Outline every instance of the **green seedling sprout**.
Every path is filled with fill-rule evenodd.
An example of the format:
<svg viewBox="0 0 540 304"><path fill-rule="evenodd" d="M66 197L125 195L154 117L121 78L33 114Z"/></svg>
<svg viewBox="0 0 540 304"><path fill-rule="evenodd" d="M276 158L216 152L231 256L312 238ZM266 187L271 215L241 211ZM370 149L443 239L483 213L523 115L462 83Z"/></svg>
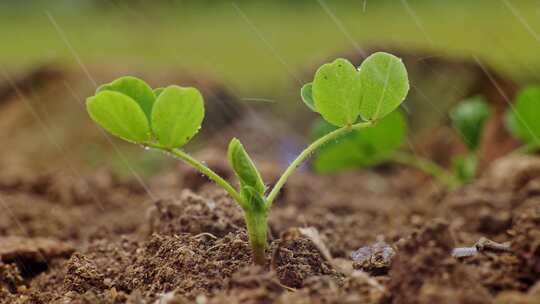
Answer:
<svg viewBox="0 0 540 304"><path fill-rule="evenodd" d="M312 161L312 167L315 172L323 174L336 172L350 168L361 167L370 167L388 161L404 143L406 141L408 128L406 120L403 114L399 111L394 111L382 119L374 127L352 132L342 137L337 141L331 142L319 149ZM338 128L323 120L317 120L313 127L311 137L315 140L337 129Z"/></svg>
<svg viewBox="0 0 540 304"><path fill-rule="evenodd" d="M457 187L463 183L468 182L475 176L478 159L477 155L484 126L490 115L490 111L486 102L480 97L472 97L461 102L452 110L450 115L453 124L468 148L468 154L454 158L455 172L448 171L430 160L417 156L407 152L399 151L407 139L407 122L403 114L399 111L394 111L371 128L352 132L338 141L332 142L319 150L313 161L313 169L319 173L329 173L350 168L374 166L385 162L392 161L417 168L433 176L442 184L452 189ZM319 138L336 128L324 121L318 121L313 128L313 138ZM305 86L303 90L309 90ZM306 95L302 91L302 96Z"/></svg>
<svg viewBox="0 0 540 304"><path fill-rule="evenodd" d="M265 253L267 242L267 223L269 210L288 179L299 165L319 148L336 139L355 131L372 127L389 115L404 101L409 89L407 71L401 60L390 54L379 52L368 57L358 69L345 59L339 59L321 66L317 71L313 82L302 87L302 98L308 107L322 116L334 129L311 143L286 169L272 189L267 189L254 163L238 139L232 139L228 148L228 159L239 181L239 185L237 189L201 162L195 159L181 149L198 131L204 118L204 107L203 98L197 89L172 85L167 87L153 90L142 80L132 77L123 77L98 88L96 94L87 100L87 109L91 118L99 125L110 133L127 141L165 152L185 162L208 177L227 192L239 205L243 210L254 262L261 265L266 264Z"/></svg>
<svg viewBox="0 0 540 304"><path fill-rule="evenodd" d="M454 167L456 176L463 182L470 182L476 175L478 163L478 154L485 125L491 114L490 108L482 96L474 96L460 102L450 113L450 117L454 126L468 150L467 154L458 156L454 158Z"/></svg>
<svg viewBox="0 0 540 304"><path fill-rule="evenodd" d="M341 138L326 145L319 150L314 158L312 165L315 172L323 174L336 172L347 169L370 167L392 161L419 169L431 175L444 185L452 189L460 186L460 181L450 172L428 159L398 150L406 142L408 128L406 119L400 111L394 111L371 128L354 131ZM324 121L318 120L314 126L312 132L312 138L318 138L332 131L336 128Z"/></svg>
<svg viewBox="0 0 540 304"><path fill-rule="evenodd" d="M540 86L531 86L522 90L517 96L513 104L506 113L506 124L507 128L513 136L521 141L524 145L517 150L520 152L530 153L540 151Z"/></svg>

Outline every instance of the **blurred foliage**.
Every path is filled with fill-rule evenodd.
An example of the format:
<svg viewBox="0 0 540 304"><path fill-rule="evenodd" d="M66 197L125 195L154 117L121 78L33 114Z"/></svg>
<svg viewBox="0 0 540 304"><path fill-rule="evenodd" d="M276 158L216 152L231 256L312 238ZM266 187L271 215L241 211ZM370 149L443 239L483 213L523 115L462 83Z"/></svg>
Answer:
<svg viewBox="0 0 540 304"><path fill-rule="evenodd" d="M474 151L479 148L485 125L491 114L491 111L488 104L482 96L474 96L461 101L458 105L453 108L450 113L450 117L454 127L459 134L462 140L468 147L470 151Z"/></svg>
<svg viewBox="0 0 540 304"><path fill-rule="evenodd" d="M437 54L474 55L499 68L519 76L537 77L538 73L535 68L540 66L539 45L531 31L540 33L540 9L536 1L510 1L519 18L502 2L485 0L473 1L444 1L408 0L408 8L400 1L349 0L325 1L329 12L316 1L298 0L293 1L279 0L272 1L254 0L221 1L213 0L92 0L22 1L12 0L0 2L0 35L3 40L0 56L2 64L17 67L53 59L78 66L78 61L72 51L88 66L107 66L114 61L116 68L123 65L141 69L184 69L211 74L238 88L242 94L257 94L261 97L287 99L296 95L297 87L291 88L291 83L303 83L311 66L339 52L355 49L355 41L363 48L375 44L422 49L433 49ZM57 23L62 32L58 33L51 18Z"/></svg>
<svg viewBox="0 0 540 304"><path fill-rule="evenodd" d="M521 90L515 99L513 107L509 108L506 114L506 121L507 127L513 136L521 140L524 144L536 146L540 146L540 86L535 85L527 87Z"/></svg>
<svg viewBox="0 0 540 304"><path fill-rule="evenodd" d="M354 131L320 148L314 157L312 164L314 170L319 173L330 173L342 170L373 166L389 160L392 156L406 141L408 129L405 116L399 111L394 111L377 123L375 126L360 130ZM321 119L316 122L312 129L312 139L315 140L335 130L337 128Z"/></svg>

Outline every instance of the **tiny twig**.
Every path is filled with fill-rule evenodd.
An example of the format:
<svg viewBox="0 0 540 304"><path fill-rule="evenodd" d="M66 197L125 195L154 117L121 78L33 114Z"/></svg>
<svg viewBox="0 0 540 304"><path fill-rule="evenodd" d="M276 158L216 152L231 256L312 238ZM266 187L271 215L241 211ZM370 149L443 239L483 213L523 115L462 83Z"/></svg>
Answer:
<svg viewBox="0 0 540 304"><path fill-rule="evenodd" d="M481 237L475 244L475 246L479 252L492 250L490 251L497 251L510 252L511 250L511 246L510 242L500 243L490 240L484 237Z"/></svg>
<svg viewBox="0 0 540 304"><path fill-rule="evenodd" d="M216 237L216 236L212 234L207 232L202 232L204 233L200 233L194 236L193 238L198 238L202 236L207 236L213 239L218 239L218 237Z"/></svg>
<svg viewBox="0 0 540 304"><path fill-rule="evenodd" d="M490 251L511 252L511 246L510 242L500 243L490 240L482 236L472 247L460 247L452 249L452 256L455 258L461 258L474 256L481 252Z"/></svg>
<svg viewBox="0 0 540 304"><path fill-rule="evenodd" d="M292 287L287 286L283 284L278 280L277 279L273 279L271 280L279 286L285 289L290 292L295 292L298 290Z"/></svg>
<svg viewBox="0 0 540 304"><path fill-rule="evenodd" d="M478 251L476 247L457 247L459 248L454 248L452 251L452 257L456 258L460 258L474 256L476 255Z"/></svg>

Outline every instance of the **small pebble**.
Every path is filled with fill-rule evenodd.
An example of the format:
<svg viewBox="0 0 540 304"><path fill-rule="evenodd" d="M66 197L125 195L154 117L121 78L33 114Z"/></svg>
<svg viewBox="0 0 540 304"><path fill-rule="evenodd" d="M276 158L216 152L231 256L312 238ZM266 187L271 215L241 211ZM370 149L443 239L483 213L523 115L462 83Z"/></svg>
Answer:
<svg viewBox="0 0 540 304"><path fill-rule="evenodd" d="M103 284L106 286L110 287L112 284L112 280L110 278L106 278L103 280Z"/></svg>
<svg viewBox="0 0 540 304"><path fill-rule="evenodd" d="M392 260L395 255L395 251L393 247L383 241L378 241L370 245L364 246L355 251L351 255L353 262L353 267L356 269L360 269L367 272L371 274L383 274L387 272L390 266Z"/></svg>

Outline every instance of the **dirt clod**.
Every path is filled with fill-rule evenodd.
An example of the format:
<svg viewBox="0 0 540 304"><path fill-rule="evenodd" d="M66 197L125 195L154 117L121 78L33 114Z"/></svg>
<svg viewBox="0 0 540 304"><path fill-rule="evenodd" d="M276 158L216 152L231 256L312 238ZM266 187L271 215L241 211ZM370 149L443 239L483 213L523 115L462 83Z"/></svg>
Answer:
<svg viewBox="0 0 540 304"><path fill-rule="evenodd" d="M515 235L515 240L512 244L512 248L519 260L520 268L522 271L520 280L529 286L531 286L540 279L540 205L528 209L524 212L518 215L515 220L515 224L511 232L512 235Z"/></svg>
<svg viewBox="0 0 540 304"><path fill-rule="evenodd" d="M0 260L7 263L19 260L24 260L30 262L42 262L56 258L68 257L75 249L68 243L49 238L34 238L12 237L0 237Z"/></svg>
<svg viewBox="0 0 540 304"><path fill-rule="evenodd" d="M150 209L149 214L150 232L168 235L173 235L183 233L197 234L204 233L209 233L216 237L222 237L229 233L236 231L244 225L243 214L239 206L221 191L217 191L211 192L208 198L197 195L186 189L178 199L171 199L161 200L156 203L154 207Z"/></svg>
<svg viewBox="0 0 540 304"><path fill-rule="evenodd" d="M58 258L65 258L70 256L74 249L70 244L50 238L27 238L15 237L0 237L0 264L7 267L4 263L8 264L12 263L17 266L22 276L26 278L32 277L48 269L48 263L52 260Z"/></svg>
<svg viewBox="0 0 540 304"><path fill-rule="evenodd" d="M464 266L455 261L450 254L453 247L454 241L450 233L448 223L442 220L433 220L404 240L398 242L398 252L394 259L390 273L390 291L394 303L442 303L459 294L460 302L465 301L469 303L490 303L489 293L475 281L474 275Z"/></svg>
<svg viewBox="0 0 540 304"><path fill-rule="evenodd" d="M102 289L105 287L104 280L104 275L100 271L94 261L80 254L74 254L69 261L67 265L66 277L64 281L64 286L67 291L73 291L82 294L92 289Z"/></svg>
<svg viewBox="0 0 540 304"><path fill-rule="evenodd" d="M278 241L273 251L271 264L273 270L275 270L281 283L289 287L298 288L302 287L305 279L311 276L326 275L336 274L331 265L327 262L311 239L305 238L298 238Z"/></svg>
<svg viewBox="0 0 540 304"><path fill-rule="evenodd" d="M381 240L373 244L362 247L352 253L351 257L353 261L353 267L367 272L371 274L376 275L386 274L390 267L393 258L395 254L394 248L385 242Z"/></svg>
<svg viewBox="0 0 540 304"><path fill-rule="evenodd" d="M273 303L283 292L287 290L287 287L279 283L279 280L275 272L271 271L270 272L263 268L258 266L248 266L234 273L228 283L226 291L221 291L208 302L212 304L229 303L244 303L248 304L267 303Z"/></svg>
<svg viewBox="0 0 540 304"><path fill-rule="evenodd" d="M14 293L17 291L18 287L23 285L24 281L20 272L18 268L15 264L5 264L0 261L0 290L8 291Z"/></svg>

